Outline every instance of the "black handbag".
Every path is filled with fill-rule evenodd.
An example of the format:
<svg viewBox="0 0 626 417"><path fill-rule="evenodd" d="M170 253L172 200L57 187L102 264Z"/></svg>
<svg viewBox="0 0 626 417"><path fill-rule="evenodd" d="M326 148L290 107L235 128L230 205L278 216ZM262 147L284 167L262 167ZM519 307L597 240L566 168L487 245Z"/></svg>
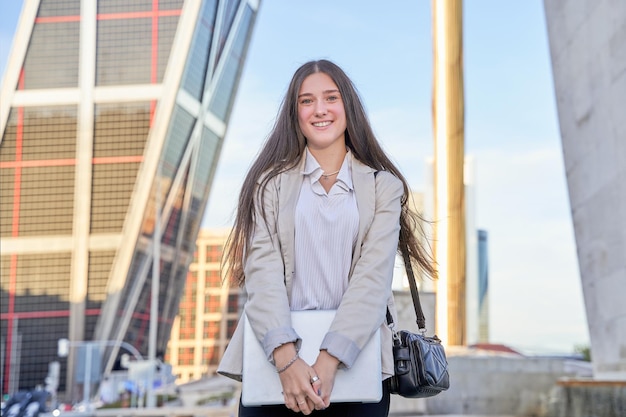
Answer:
<svg viewBox="0 0 626 417"><path fill-rule="evenodd" d="M396 331L394 321L388 309L387 312L387 323L393 334L393 350L395 375L390 380L390 392L407 398L422 398L434 396L449 388L449 378L448 365L444 349L440 339L435 335L431 337L426 336L425 319L421 305L413 271L407 251L403 250L403 256L416 315L419 333L415 333L405 330Z"/></svg>

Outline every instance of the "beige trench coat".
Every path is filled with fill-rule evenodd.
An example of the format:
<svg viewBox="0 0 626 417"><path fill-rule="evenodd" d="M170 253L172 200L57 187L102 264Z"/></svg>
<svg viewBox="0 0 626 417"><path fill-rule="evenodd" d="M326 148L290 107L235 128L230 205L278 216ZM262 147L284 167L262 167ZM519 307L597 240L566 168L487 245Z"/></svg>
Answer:
<svg viewBox="0 0 626 417"><path fill-rule="evenodd" d="M394 265L400 229L399 221L403 191L402 181L384 170L374 175L375 170L352 158L352 177L359 215L359 228L352 261L348 287L329 331L338 332L353 341L360 350L377 329L381 328L382 358L382 380L393 375L392 335L386 324L386 307L390 309L395 321L396 313L391 290ZM273 178L268 184L264 199L265 211L269 227L261 221L257 224L244 269L248 299L245 307L246 313L258 338L262 341L267 331L281 327L291 327L289 302L294 271L294 227L295 209L302 181L303 157L302 164ZM218 373L241 381L243 348L243 326L241 320L218 367ZM257 205L256 219L262 219Z"/></svg>

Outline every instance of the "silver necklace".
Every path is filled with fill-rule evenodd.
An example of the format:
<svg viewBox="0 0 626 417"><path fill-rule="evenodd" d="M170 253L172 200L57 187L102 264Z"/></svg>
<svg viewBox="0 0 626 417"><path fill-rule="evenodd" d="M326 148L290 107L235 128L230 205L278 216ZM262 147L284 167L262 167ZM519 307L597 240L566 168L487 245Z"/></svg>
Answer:
<svg viewBox="0 0 626 417"><path fill-rule="evenodd" d="M340 170L339 170L335 171L336 172L325 174L327 173L322 173L321 178L322 176L325 180L326 179L334 175L338 174Z"/></svg>

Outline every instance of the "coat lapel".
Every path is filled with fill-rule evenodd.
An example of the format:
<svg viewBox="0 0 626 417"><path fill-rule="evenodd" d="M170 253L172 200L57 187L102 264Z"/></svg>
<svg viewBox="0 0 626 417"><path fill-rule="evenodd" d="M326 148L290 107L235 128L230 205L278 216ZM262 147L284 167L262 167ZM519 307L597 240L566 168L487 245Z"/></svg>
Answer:
<svg viewBox="0 0 626 417"><path fill-rule="evenodd" d="M279 197L277 219L279 239L285 265L285 281L289 298L291 297L291 289L295 260L294 248L295 244L295 210L302 183L302 175L305 159L303 158L301 163L293 169L280 174ZM367 231L373 221L375 210L375 184L374 169L360 162L352 156L351 162L352 166L352 179L359 215L359 228L353 256L350 274L351 275L355 265L360 256L360 249Z"/></svg>
<svg viewBox="0 0 626 417"><path fill-rule="evenodd" d="M359 229L356 243L353 255L350 273L351 276L356 263L360 256L360 251L365 235L373 220L375 211L375 178L373 174L374 170L370 167L363 164L352 156L352 177L359 215Z"/></svg>
<svg viewBox="0 0 626 417"><path fill-rule="evenodd" d="M295 270L295 255L294 251L295 243L295 210L299 195L302 182L302 172L305 160L303 157L301 163L294 168L281 174L280 175L279 195L277 219L279 240L281 244L281 249L284 261L285 273L285 282L289 299L291 299L291 294L292 280Z"/></svg>

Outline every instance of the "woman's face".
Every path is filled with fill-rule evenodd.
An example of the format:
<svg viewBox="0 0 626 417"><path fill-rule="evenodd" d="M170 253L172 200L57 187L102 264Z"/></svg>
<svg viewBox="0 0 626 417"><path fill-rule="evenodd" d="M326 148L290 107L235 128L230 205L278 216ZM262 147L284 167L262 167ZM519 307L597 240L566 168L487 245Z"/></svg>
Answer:
<svg viewBox="0 0 626 417"><path fill-rule="evenodd" d="M310 75L304 79L298 94L298 120L300 128L306 138L309 148L318 150L340 146L345 147L346 116L343 102L337 86L327 74L319 72Z"/></svg>

